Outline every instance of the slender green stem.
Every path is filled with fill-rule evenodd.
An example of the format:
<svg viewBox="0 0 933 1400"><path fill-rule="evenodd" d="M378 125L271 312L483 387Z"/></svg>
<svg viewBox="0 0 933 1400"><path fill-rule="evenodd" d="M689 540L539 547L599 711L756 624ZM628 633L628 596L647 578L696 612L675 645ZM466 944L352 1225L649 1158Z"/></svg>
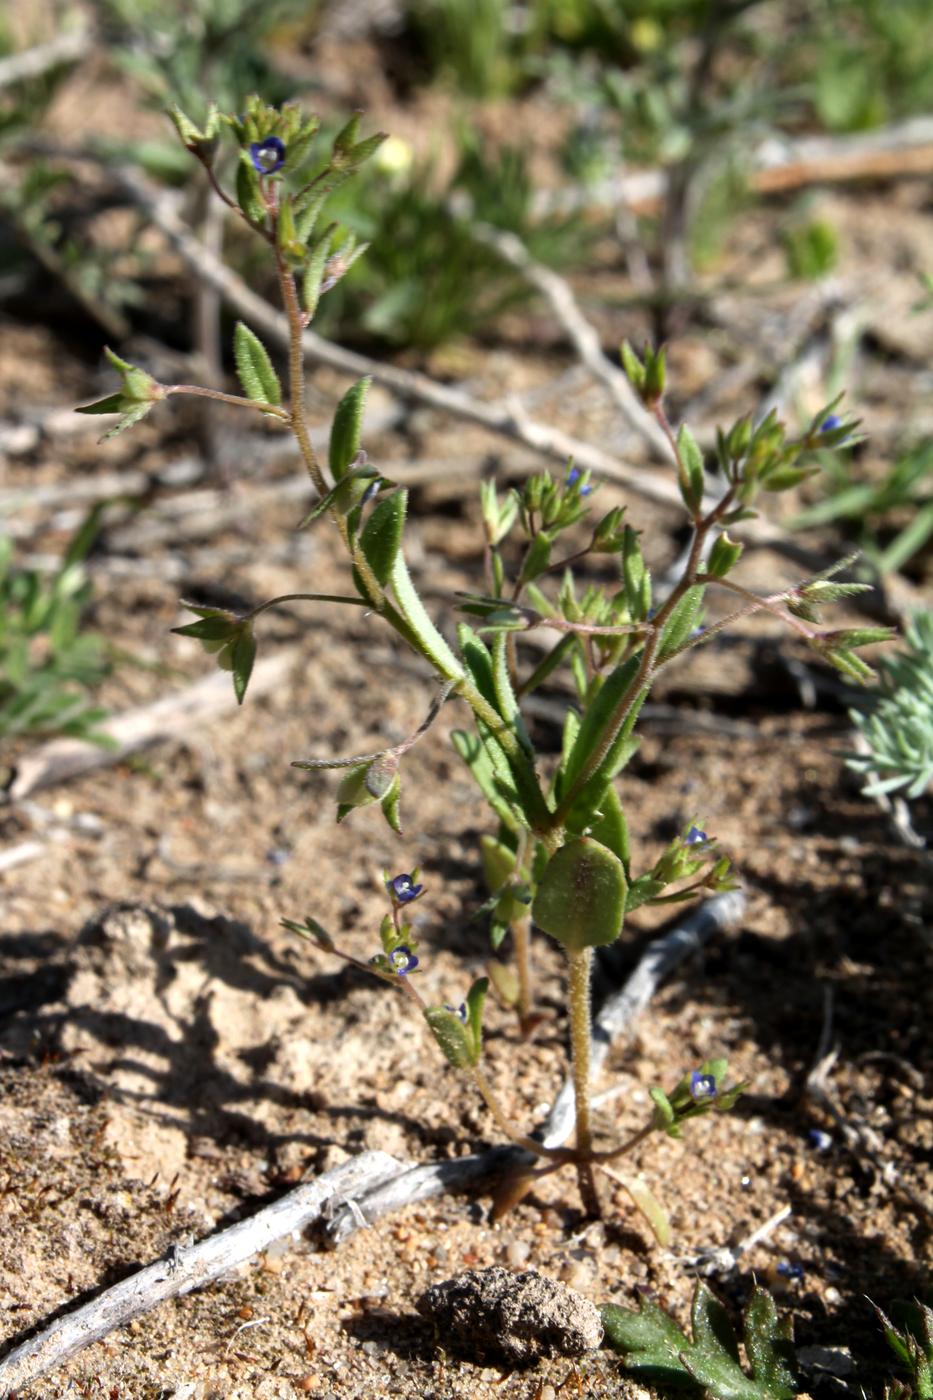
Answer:
<svg viewBox="0 0 933 1400"><path fill-rule="evenodd" d="M793 589L764 597L757 595L728 579L699 574L698 582L717 585L747 600L750 606L739 614L733 614L726 622L756 610L766 610L789 625L809 641L820 634L809 628L803 620L797 618L780 607L780 603L794 597L797 590Z"/></svg>
<svg viewBox="0 0 933 1400"><path fill-rule="evenodd" d="M588 1157L592 1151L590 1075L590 1038L591 1026L590 1003L590 982L592 958L592 948L567 949L569 969L568 1002L572 1058L572 1076L575 1100L576 1144L577 1152Z"/></svg>
<svg viewBox="0 0 933 1400"><path fill-rule="evenodd" d="M305 414L305 387L302 339L304 327L294 276L286 265L280 252L276 249L276 259L281 295L289 326L289 384L290 406L289 421L307 471L320 496L326 495L327 487L311 441Z"/></svg>
<svg viewBox="0 0 933 1400"><path fill-rule="evenodd" d="M531 959L531 918L529 913L524 912L511 922L514 956L519 986L517 1008L519 1019L523 1032L529 1027L533 997L533 979Z"/></svg>
<svg viewBox="0 0 933 1400"><path fill-rule="evenodd" d="M243 616L242 621L252 620L264 612L278 605L294 601L310 601L325 602L349 605L366 608L370 606L367 600L358 597L312 593L291 593L275 597L261 604Z"/></svg>
<svg viewBox="0 0 933 1400"><path fill-rule="evenodd" d="M569 968L568 1003L571 1041L572 1073L575 1101L576 1145L578 1182L584 1207L588 1214L599 1216L600 1208L592 1168L591 1079L590 1060L591 1038L590 985L593 948L567 949Z"/></svg>
<svg viewBox="0 0 933 1400"><path fill-rule="evenodd" d="M612 1161L626 1155L635 1149L653 1133L656 1129L654 1122L649 1122L646 1126L634 1134L618 1147L604 1151L592 1152L590 1160L594 1165Z"/></svg>
<svg viewBox="0 0 933 1400"><path fill-rule="evenodd" d="M664 626L677 604L698 579L705 541L709 533L731 506L735 490L731 487L719 503L705 516L696 521L690 552L681 578L653 619L653 631L648 635L636 675L617 705L616 709L599 742L593 748L576 779L551 816L551 827L556 829L562 826L578 795L606 757L635 703L656 672L656 659Z"/></svg>
<svg viewBox="0 0 933 1400"><path fill-rule="evenodd" d="M483 1071L477 1066L473 1066L467 1071L483 1099L496 1125L506 1138L526 1151L536 1156L550 1160L562 1165L576 1160L576 1152L562 1148L547 1148L534 1139L515 1131L497 1099Z"/></svg>
<svg viewBox="0 0 933 1400"><path fill-rule="evenodd" d="M292 422L288 410L268 402L231 394L222 391L200 386L184 384L164 386L165 397L176 394L185 394L213 399L230 405L252 409L277 418L287 423Z"/></svg>

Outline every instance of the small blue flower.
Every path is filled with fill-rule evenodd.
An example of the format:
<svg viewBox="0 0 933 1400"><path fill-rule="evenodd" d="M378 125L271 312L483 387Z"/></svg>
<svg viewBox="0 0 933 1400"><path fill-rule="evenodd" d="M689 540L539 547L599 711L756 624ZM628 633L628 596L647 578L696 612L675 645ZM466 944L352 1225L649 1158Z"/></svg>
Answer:
<svg viewBox="0 0 933 1400"><path fill-rule="evenodd" d="M715 1098L717 1094L717 1089L715 1077L709 1074L705 1074L699 1071L695 1071L691 1074L690 1085L690 1094L695 1102Z"/></svg>
<svg viewBox="0 0 933 1400"><path fill-rule="evenodd" d="M710 840L706 832L701 830L695 825L692 824L685 838L685 845L695 845L704 844Z"/></svg>
<svg viewBox="0 0 933 1400"><path fill-rule="evenodd" d="M363 494L360 501L360 505L364 506L370 502L380 491L382 483L381 478L377 478L368 485Z"/></svg>
<svg viewBox="0 0 933 1400"><path fill-rule="evenodd" d="M580 480L581 472L576 466L572 466L568 472L566 480L566 487L571 488ZM583 497L587 496L592 493L593 486L585 483L580 489L579 494Z"/></svg>
<svg viewBox="0 0 933 1400"><path fill-rule="evenodd" d="M415 884L411 875L403 872L387 881L387 887L391 895L398 904L405 904L411 902L422 893L424 886L420 884Z"/></svg>
<svg viewBox="0 0 933 1400"><path fill-rule="evenodd" d="M459 1006L455 1007L449 1004L445 1004L445 1010L458 1017L461 1022L466 1024L468 1017L467 1007L465 1002L461 1002Z"/></svg>
<svg viewBox="0 0 933 1400"><path fill-rule="evenodd" d="M816 1152L826 1152L832 1147L833 1141L832 1136L827 1132L818 1128L811 1128L808 1133L808 1140Z"/></svg>
<svg viewBox="0 0 933 1400"><path fill-rule="evenodd" d="M420 959L405 945L398 945L389 956L389 963L399 977L404 977L418 966Z"/></svg>
<svg viewBox="0 0 933 1400"><path fill-rule="evenodd" d="M281 169L285 162L286 148L282 140L275 136L267 136L263 140L251 143L249 148L251 160L257 172L262 175L272 174Z"/></svg>
<svg viewBox="0 0 933 1400"><path fill-rule="evenodd" d="M775 1267L775 1272L793 1282L802 1282L804 1278L804 1271L803 1266L798 1263L793 1263L786 1260L780 1260Z"/></svg>
<svg viewBox="0 0 933 1400"><path fill-rule="evenodd" d="M842 419L838 416L834 414L830 414L825 418L820 426L820 431L826 433L834 431L842 425Z"/></svg>

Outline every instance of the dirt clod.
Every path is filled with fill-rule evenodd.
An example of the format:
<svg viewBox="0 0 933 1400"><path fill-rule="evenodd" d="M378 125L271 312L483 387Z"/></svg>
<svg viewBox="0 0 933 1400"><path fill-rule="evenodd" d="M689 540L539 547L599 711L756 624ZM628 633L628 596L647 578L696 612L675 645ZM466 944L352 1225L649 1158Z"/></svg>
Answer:
<svg viewBox="0 0 933 1400"><path fill-rule="evenodd" d="M517 1275L500 1266L481 1270L470 1270L430 1288L418 1302L419 1311L433 1321L445 1338L449 1337L475 1360L479 1356L501 1358L507 1365L525 1365L547 1356L579 1356L598 1347L604 1333L595 1305L569 1288L530 1270Z"/></svg>

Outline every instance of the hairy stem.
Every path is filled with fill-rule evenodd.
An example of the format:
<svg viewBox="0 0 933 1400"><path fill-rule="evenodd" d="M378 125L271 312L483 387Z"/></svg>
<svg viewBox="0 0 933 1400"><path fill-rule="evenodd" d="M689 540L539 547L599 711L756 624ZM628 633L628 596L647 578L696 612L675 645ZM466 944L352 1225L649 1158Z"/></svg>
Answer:
<svg viewBox="0 0 933 1400"><path fill-rule="evenodd" d="M311 441L305 414L305 393L304 362L302 340L304 325L294 277L286 265L280 252L276 249L276 261L281 295L289 326L289 386L290 404L289 421L307 471L319 495L326 495L327 487ZM345 525L342 534L346 535Z"/></svg>
<svg viewBox="0 0 933 1400"><path fill-rule="evenodd" d="M516 1132L495 1096L485 1075L478 1066L471 1066L468 1072L485 1103L496 1125L506 1138L524 1150L537 1156L562 1164L574 1161L576 1156L575 1152L562 1148L547 1148L532 1138Z"/></svg>
<svg viewBox="0 0 933 1400"><path fill-rule="evenodd" d="M277 418L287 423L291 422L289 411L279 406L263 401L227 393L223 391L195 385L178 384L163 386L166 397L176 394L187 394L211 399L235 406L249 408Z"/></svg>
<svg viewBox="0 0 933 1400"><path fill-rule="evenodd" d="M591 1017L590 984L593 948L567 949L569 966L568 1002L571 1042L572 1070L575 1104L576 1142L578 1183L586 1214L599 1216L600 1209L591 1162L592 1150L590 1049Z"/></svg>
<svg viewBox="0 0 933 1400"><path fill-rule="evenodd" d="M524 912L511 922L511 929L513 940L514 957L519 987L517 1009L520 1023L523 1033L530 1027L533 995L533 979L531 957L531 918L529 913Z"/></svg>

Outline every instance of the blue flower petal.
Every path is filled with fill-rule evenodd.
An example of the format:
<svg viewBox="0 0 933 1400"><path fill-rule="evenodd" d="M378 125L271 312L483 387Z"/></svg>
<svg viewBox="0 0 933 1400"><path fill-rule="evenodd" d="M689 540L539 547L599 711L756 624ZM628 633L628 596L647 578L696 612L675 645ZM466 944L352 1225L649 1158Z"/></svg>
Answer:
<svg viewBox="0 0 933 1400"><path fill-rule="evenodd" d="M400 904L405 904L414 900L421 894L424 888L423 884L415 884L410 874L402 873L387 881L387 888L394 899Z"/></svg>
<svg viewBox="0 0 933 1400"><path fill-rule="evenodd" d="M281 169L284 164L286 155L286 148L281 139L275 136L269 136L260 141L251 143L249 148L251 160L258 173L262 175L272 174Z"/></svg>
<svg viewBox="0 0 933 1400"><path fill-rule="evenodd" d="M716 1081L713 1075L703 1073L695 1070L691 1075L690 1082L690 1093L695 1102L716 1098L717 1093Z"/></svg>
<svg viewBox="0 0 933 1400"><path fill-rule="evenodd" d="M401 977L405 976L418 966L420 959L405 945L398 945L389 956L389 961L397 975Z"/></svg>

